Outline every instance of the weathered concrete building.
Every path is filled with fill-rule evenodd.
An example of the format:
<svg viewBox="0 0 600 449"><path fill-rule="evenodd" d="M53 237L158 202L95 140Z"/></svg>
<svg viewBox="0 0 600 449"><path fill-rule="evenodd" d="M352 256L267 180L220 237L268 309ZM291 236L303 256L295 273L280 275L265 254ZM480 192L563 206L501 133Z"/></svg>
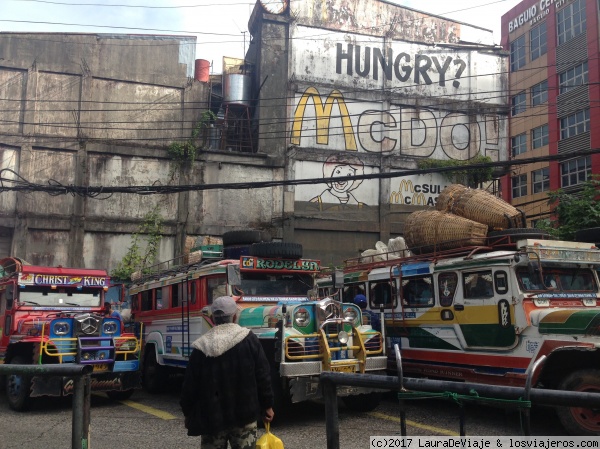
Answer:
<svg viewBox="0 0 600 449"><path fill-rule="evenodd" d="M245 62L224 71L221 83L194 80L194 37L78 34L0 33L0 147L4 182L17 179L36 184L56 183L83 186L174 186L281 181L283 185L263 188L194 190L164 195L115 194L111 196L49 195L45 192L5 191L0 195L0 251L37 263L112 268L121 260L145 216L158 205L165 227L158 258L163 261L181 254L189 238L219 236L227 230L251 227L270 230L274 237L303 243L305 257L320 258L324 264L335 263L402 233L404 216L416 208L431 206L448 179L434 174L398 177L395 172L416 168L419 159L468 160L480 154L506 161L506 57L491 42L491 31L376 0L293 0L274 14L257 3L250 21L252 40ZM220 117L190 166L177 167L166 150L171 142L187 140L204 112L210 109ZM333 177L363 175L361 180L339 181Z"/></svg>
<svg viewBox="0 0 600 449"><path fill-rule="evenodd" d="M293 0L288 2L265 2L265 7L256 6L250 22L252 40L247 59L254 63L254 84L261 86L256 114L259 128L259 150L285 158L285 180L294 180L322 178L323 182L285 187L282 198L284 214L283 234L287 239L301 242L309 256L318 256L326 263L335 263L345 257L356 257L361 249L374 248L374 242L403 234L403 219L416 208L434 205L438 194L449 181L440 174L392 176L395 172L417 168L419 160L429 159L466 161L478 156L489 156L494 162L507 160L507 106L507 55L492 43L492 31L376 0ZM335 177L363 175L363 179L336 182ZM269 3L277 3L281 7L269 8Z"/></svg>
<svg viewBox="0 0 600 449"><path fill-rule="evenodd" d="M186 176L198 176L195 172L181 173L172 170L164 147L170 143L188 136L208 98L208 84L193 81L195 38L179 36L151 36L39 33L0 33L0 148L3 186L14 187L10 180L43 185L48 183L79 186L164 185L191 182ZM26 191L3 191L0 197L0 254L20 257L32 263L41 264L111 268L123 257L143 217L159 203L165 222L166 238L162 241L161 254L168 255L181 248L181 228L196 201L191 195L170 196L102 195L95 197L64 195L51 196L44 192L31 193Z"/></svg>

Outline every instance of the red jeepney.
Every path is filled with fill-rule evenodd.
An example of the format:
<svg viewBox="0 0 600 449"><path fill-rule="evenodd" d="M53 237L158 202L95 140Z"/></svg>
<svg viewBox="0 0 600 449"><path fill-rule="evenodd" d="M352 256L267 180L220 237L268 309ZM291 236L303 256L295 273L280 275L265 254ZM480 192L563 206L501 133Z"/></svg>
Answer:
<svg viewBox="0 0 600 449"><path fill-rule="evenodd" d="M124 399L129 397L140 384L139 358L140 350L140 341L134 333L123 333L120 318L105 316L104 307L105 294L109 286L110 279L105 270L39 266L31 265L18 258L0 258L0 364L35 364L39 365L72 363L93 365L91 387L92 391L105 391L112 399ZM73 379L66 377L47 377L10 374L5 379L8 404L15 411L27 410L34 396L58 396L72 393Z"/></svg>

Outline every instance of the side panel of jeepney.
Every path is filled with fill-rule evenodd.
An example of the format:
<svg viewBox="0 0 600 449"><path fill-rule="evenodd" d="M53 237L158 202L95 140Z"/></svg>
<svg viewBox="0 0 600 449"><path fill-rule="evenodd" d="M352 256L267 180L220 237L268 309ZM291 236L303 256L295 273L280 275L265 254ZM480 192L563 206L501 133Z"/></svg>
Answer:
<svg viewBox="0 0 600 449"><path fill-rule="evenodd" d="M416 349L442 351L459 351L479 349L486 352L503 351L514 347L519 342L515 330L515 314L509 267L475 267L455 270L446 270L435 273L401 277L398 289L401 300L392 313L386 313L386 331L391 345L399 343L403 349Z"/></svg>
<svg viewBox="0 0 600 449"><path fill-rule="evenodd" d="M519 342L515 330L515 312L512 298L519 293L511 290L509 266L481 266L459 270L458 284L453 308L457 332L463 346L470 349L477 348L485 348L489 350L504 350L512 348Z"/></svg>
<svg viewBox="0 0 600 449"><path fill-rule="evenodd" d="M182 279L175 283L164 285L158 283L140 292L140 307L139 315L136 320L144 323L145 343L155 345L159 362L174 366L185 366L191 350L191 344L210 329L213 325L208 315L207 308L216 297L227 294L227 285L224 272L201 277L197 276L191 279Z"/></svg>

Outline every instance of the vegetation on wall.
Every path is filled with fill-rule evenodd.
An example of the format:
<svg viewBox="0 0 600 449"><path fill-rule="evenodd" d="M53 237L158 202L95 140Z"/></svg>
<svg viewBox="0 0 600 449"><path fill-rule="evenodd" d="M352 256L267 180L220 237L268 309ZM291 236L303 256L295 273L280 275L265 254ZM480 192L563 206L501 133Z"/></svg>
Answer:
<svg viewBox="0 0 600 449"><path fill-rule="evenodd" d="M419 169L455 167L457 169L440 173L452 183L462 184L471 187L477 187L482 183L491 181L493 178L493 168L489 166L478 167L475 171L474 169L469 170L463 167L470 166L476 164L488 164L493 161L490 157L479 155L471 159L463 161L455 160L422 159L418 161L417 165Z"/></svg>
<svg viewBox="0 0 600 449"><path fill-rule="evenodd" d="M567 193L562 189L554 191L548 193L549 200L548 203L553 209L553 214L552 218L540 220L536 223L536 228L549 232L552 237L562 240L575 240L575 235L577 231L584 229L596 227L600 227L600 201L596 200L599 194L598 188L600 187L600 176L594 174L591 179L585 182L582 189L573 193Z"/></svg>
<svg viewBox="0 0 600 449"><path fill-rule="evenodd" d="M175 162L177 169L192 164L195 159L198 148L196 145L197 140L217 117L212 111L208 110L202 113L199 121L195 125L189 139L183 142L172 142L167 148L168 155Z"/></svg>
<svg viewBox="0 0 600 449"><path fill-rule="evenodd" d="M132 237L132 242L126 254L111 273L111 277L117 280L124 281L129 281L133 272L139 270L155 261L158 254L159 244L162 237L162 219L159 214L159 206L157 205L149 212L145 216L137 231ZM142 241L145 241L145 250L142 254Z"/></svg>

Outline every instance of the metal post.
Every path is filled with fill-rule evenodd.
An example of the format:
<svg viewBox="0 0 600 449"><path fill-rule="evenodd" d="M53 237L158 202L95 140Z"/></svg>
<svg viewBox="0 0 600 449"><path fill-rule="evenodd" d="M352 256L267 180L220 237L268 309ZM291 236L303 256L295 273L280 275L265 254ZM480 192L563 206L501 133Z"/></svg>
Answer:
<svg viewBox="0 0 600 449"><path fill-rule="evenodd" d="M323 395L325 400L326 422L327 449L340 449L339 440L339 425L337 393L337 385L332 381L326 380L328 381L322 381Z"/></svg>
<svg viewBox="0 0 600 449"><path fill-rule="evenodd" d="M89 449L90 445L90 433L91 411L91 377L92 376L88 375L83 376L84 384L84 393L83 416L83 435L86 441L87 441L87 445L85 449Z"/></svg>
<svg viewBox="0 0 600 449"><path fill-rule="evenodd" d="M88 449L88 438L89 428L86 429L84 424L85 404L86 403L85 398L86 376L79 376L74 379L74 391L72 413L72 449ZM89 408L87 414L89 418Z"/></svg>
<svg viewBox="0 0 600 449"><path fill-rule="evenodd" d="M19 374L33 377L37 376L42 377L59 377L66 376L73 377L74 381L72 421L72 449L89 449L89 432L91 387L90 376L93 369L91 365L64 364L58 365L28 365L2 364L0 367L0 375L13 374Z"/></svg>

